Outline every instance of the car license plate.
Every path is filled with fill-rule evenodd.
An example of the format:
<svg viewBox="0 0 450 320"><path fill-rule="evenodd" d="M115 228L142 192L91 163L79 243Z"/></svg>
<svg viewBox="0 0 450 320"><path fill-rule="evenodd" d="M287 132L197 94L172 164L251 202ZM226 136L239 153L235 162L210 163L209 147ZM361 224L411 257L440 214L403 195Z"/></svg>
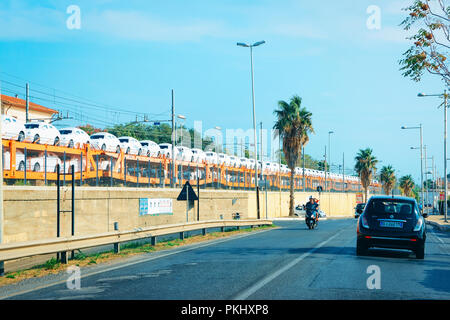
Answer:
<svg viewBox="0 0 450 320"><path fill-rule="evenodd" d="M403 228L403 222L391 221L380 221L380 227L397 228Z"/></svg>

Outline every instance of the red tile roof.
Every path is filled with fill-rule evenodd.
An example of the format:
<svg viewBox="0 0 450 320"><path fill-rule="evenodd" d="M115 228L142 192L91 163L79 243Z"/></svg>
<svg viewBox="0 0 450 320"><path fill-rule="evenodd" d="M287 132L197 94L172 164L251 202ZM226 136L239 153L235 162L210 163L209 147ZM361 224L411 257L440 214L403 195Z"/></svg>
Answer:
<svg viewBox="0 0 450 320"><path fill-rule="evenodd" d="M2 104L8 104L17 107L26 109L26 101L22 99L9 96L1 94L1 100ZM42 106L32 102L29 102L29 109L35 111L47 113L52 114L56 114L59 112L58 111Z"/></svg>

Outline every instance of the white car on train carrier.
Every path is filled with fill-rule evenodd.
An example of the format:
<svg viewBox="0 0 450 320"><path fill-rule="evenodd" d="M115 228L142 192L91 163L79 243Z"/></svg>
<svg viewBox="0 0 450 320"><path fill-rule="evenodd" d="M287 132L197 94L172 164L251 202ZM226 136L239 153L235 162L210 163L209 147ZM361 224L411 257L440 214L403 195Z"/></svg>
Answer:
<svg viewBox="0 0 450 320"><path fill-rule="evenodd" d="M127 136L123 136L118 138L120 142L120 146L123 151L127 154L140 155L142 154L142 146L140 142L136 139L132 137Z"/></svg>
<svg viewBox="0 0 450 320"><path fill-rule="evenodd" d="M2 115L2 135L3 139L22 141L25 139L25 129L24 122L21 121L13 117L6 115Z"/></svg>
<svg viewBox="0 0 450 320"><path fill-rule="evenodd" d="M71 148L82 148L85 144L89 143L89 139L90 139L89 135L83 130L78 128L72 127L69 127L65 128L59 129L61 139L60 144L61 146L65 146Z"/></svg>
<svg viewBox="0 0 450 320"><path fill-rule="evenodd" d="M194 149L191 149L192 154L192 158L191 161L195 163L203 163L206 159L206 154L203 150L196 148L192 148Z"/></svg>
<svg viewBox="0 0 450 320"><path fill-rule="evenodd" d="M212 151L208 151L205 153L206 157L206 161L209 165L218 164L218 157L217 153L216 153Z"/></svg>
<svg viewBox="0 0 450 320"><path fill-rule="evenodd" d="M40 121L35 122L30 122L25 124L25 137L24 142L30 142L42 144L55 145L59 145L60 141L60 133L58 129L51 124Z"/></svg>
<svg viewBox="0 0 450 320"><path fill-rule="evenodd" d="M109 152L113 152L120 153L121 149L120 144L120 142L117 137L107 132L99 132L90 136L89 144L91 145L94 150L101 150Z"/></svg>
<svg viewBox="0 0 450 320"><path fill-rule="evenodd" d="M142 146L142 154L151 157L158 157L160 154L160 149L159 145L155 142L150 140L142 140L140 142Z"/></svg>

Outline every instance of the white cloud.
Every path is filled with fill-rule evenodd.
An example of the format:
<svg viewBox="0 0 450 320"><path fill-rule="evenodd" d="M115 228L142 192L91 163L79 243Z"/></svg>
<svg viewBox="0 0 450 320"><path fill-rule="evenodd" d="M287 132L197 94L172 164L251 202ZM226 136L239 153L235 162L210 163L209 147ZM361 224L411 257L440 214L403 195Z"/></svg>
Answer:
<svg viewBox="0 0 450 320"><path fill-rule="evenodd" d="M46 8L36 8L34 9L15 11L0 11L0 39L13 40L20 40L24 39L33 40L44 40L55 39L63 33L65 29L65 13Z"/></svg>
<svg viewBox="0 0 450 320"><path fill-rule="evenodd" d="M172 22L166 21L135 11L121 11L107 10L98 14L90 14L86 19L85 25L88 32L92 32L125 39L145 41L196 41L206 36L214 37L223 33L223 27L221 23L213 21L201 20L178 22Z"/></svg>

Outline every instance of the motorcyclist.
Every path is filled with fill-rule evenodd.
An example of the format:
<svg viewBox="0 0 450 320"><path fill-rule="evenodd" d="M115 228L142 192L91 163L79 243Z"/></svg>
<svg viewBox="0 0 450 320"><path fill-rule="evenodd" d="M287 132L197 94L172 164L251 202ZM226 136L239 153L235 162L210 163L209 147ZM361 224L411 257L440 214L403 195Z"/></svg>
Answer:
<svg viewBox="0 0 450 320"><path fill-rule="evenodd" d="M306 211L306 216L305 218L309 217L315 212L313 211L317 211L318 205L318 204L312 196L310 196L309 201L306 205L305 207ZM316 214L316 221L318 218L318 214Z"/></svg>

